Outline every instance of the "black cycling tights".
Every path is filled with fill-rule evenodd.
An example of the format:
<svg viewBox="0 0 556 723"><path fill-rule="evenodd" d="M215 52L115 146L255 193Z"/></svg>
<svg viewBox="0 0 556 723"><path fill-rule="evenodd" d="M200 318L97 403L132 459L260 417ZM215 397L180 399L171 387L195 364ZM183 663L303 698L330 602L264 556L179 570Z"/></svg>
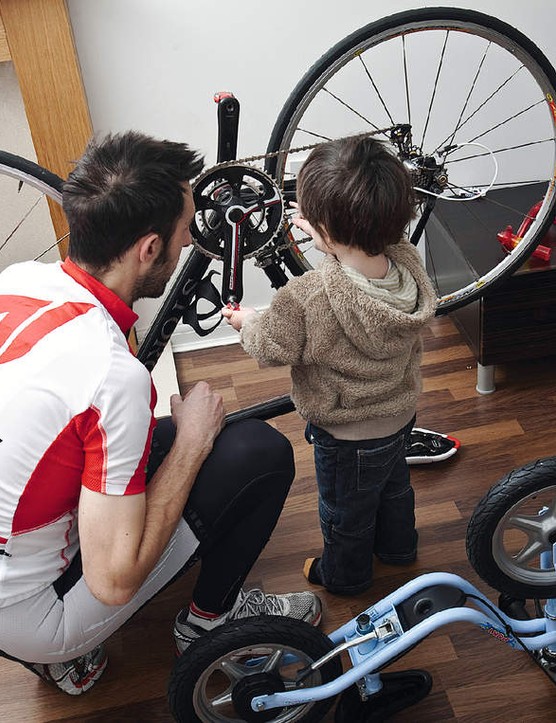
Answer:
<svg viewBox="0 0 556 723"><path fill-rule="evenodd" d="M201 570L193 593L193 600L200 609L215 613L223 613L231 608L245 579L267 542L278 520L295 474L293 451L289 441L280 433L264 422L252 419L234 423L224 428L216 440L212 451L200 470L184 512L184 517L200 541ZM147 471L148 480L152 476L171 447L175 434L175 427L169 417L157 421ZM189 566L184 560L184 570Z"/></svg>

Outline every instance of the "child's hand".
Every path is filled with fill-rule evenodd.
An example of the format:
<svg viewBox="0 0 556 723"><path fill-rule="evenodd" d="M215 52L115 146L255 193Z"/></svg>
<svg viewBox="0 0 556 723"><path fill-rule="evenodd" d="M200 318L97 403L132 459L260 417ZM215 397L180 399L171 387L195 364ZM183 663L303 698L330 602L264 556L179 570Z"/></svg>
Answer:
<svg viewBox="0 0 556 723"><path fill-rule="evenodd" d="M240 309L235 310L229 307L224 307L221 311L222 315L226 320L236 331L240 331L246 318L251 315L256 313L255 309L248 307L243 307Z"/></svg>
<svg viewBox="0 0 556 723"><path fill-rule="evenodd" d="M291 221L295 226L299 228L313 239L316 232L308 221L304 218L299 210L299 206L297 202L290 202L290 206L296 209L299 212L291 218Z"/></svg>
<svg viewBox="0 0 556 723"><path fill-rule="evenodd" d="M302 215L296 202L290 202L290 205L296 209L299 212L291 218L292 224L299 228L311 238L312 238L316 249L324 253L333 253L333 245L327 235L321 235Z"/></svg>

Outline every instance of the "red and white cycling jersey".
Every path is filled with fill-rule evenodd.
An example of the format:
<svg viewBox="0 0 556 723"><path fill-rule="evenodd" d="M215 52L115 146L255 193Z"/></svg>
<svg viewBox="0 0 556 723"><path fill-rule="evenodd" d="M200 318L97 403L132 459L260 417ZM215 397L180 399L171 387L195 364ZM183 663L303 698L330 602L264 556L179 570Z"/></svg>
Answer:
<svg viewBox="0 0 556 723"><path fill-rule="evenodd" d="M130 352L125 335L138 317L117 295L67 259L63 264L22 263L10 267L0 274L0 608L32 595L55 581L73 559L78 548L77 507L82 485L103 494L116 495L144 493L145 472L154 420L155 393L148 371Z"/></svg>

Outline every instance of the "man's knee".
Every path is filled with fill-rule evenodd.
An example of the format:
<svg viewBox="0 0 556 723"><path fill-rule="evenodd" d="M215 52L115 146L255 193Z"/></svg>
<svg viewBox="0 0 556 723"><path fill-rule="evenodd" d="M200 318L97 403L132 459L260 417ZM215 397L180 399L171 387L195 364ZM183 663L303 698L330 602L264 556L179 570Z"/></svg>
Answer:
<svg viewBox="0 0 556 723"><path fill-rule="evenodd" d="M267 472L280 473L291 481L295 473L294 455L292 445L284 435L262 420L250 419L234 423L225 429L223 433L227 432L227 441L228 452L232 452L236 459L243 459L247 461L252 470L258 469L258 476Z"/></svg>

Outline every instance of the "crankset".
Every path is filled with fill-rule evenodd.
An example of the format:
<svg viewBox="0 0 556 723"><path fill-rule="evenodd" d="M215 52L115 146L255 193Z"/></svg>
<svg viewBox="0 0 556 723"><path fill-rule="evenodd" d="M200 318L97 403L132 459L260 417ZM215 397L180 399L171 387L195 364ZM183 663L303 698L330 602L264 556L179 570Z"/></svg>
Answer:
<svg viewBox="0 0 556 723"><path fill-rule="evenodd" d="M279 188L271 177L256 167L229 162L209 169L196 180L192 188L196 211L191 227L191 232L198 250L211 258L223 261L222 303L239 303L243 295L242 272L243 260L255 254L277 235L284 219L284 202Z"/></svg>

